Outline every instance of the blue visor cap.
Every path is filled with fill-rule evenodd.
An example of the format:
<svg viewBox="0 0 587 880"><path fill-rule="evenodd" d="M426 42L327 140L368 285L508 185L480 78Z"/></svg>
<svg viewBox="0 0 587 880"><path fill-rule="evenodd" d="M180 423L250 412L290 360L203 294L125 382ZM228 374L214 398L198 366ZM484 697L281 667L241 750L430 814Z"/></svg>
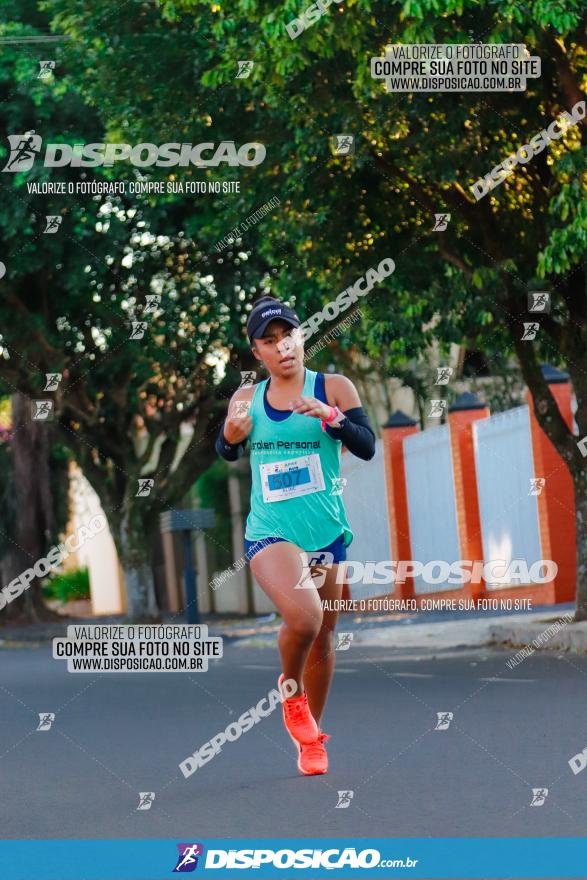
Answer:
<svg viewBox="0 0 587 880"><path fill-rule="evenodd" d="M281 320L285 321L295 328L299 327L301 323L296 313L286 305L282 304L261 303L253 309L247 321L247 331L249 340L258 339L264 335L269 324L274 320Z"/></svg>

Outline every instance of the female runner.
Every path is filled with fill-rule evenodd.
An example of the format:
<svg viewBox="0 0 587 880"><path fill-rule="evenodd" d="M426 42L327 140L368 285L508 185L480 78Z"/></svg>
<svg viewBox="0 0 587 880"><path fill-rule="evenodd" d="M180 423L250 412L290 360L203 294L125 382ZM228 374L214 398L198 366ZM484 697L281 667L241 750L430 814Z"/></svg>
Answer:
<svg viewBox="0 0 587 880"><path fill-rule="evenodd" d="M340 475L341 446L366 461L375 455L375 438L353 383L342 375L317 373L305 368L299 318L295 312L277 299L265 295L255 303L246 325L254 357L264 366L270 377L253 386L240 388L231 399L227 418L219 432L215 447L219 455L230 461L237 459L249 441L252 476L251 504L245 534L246 554L257 582L274 603L283 621L278 638L282 672L278 680L283 699L283 721L298 750L298 768L305 776L326 773L328 761L324 743L330 737L319 728L334 669L334 632L339 611L323 610L320 600L327 600L331 609L341 597L343 578L337 579L338 565L346 560L346 549L352 538L340 493L333 493ZM307 574L306 555L332 561L319 592ZM293 679L297 688L290 697L282 688L282 682Z"/></svg>

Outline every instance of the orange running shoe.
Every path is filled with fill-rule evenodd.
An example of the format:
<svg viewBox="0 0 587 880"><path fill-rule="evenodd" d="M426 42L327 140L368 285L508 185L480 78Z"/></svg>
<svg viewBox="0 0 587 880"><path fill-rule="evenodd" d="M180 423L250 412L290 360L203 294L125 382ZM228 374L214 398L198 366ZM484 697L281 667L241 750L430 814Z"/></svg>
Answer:
<svg viewBox="0 0 587 880"><path fill-rule="evenodd" d="M295 744L309 745L316 742L319 732L316 722L310 712L306 692L302 696L285 698L282 703L284 724ZM282 686L284 675L280 674L278 681L278 686L281 693L285 695Z"/></svg>
<svg viewBox="0 0 587 880"><path fill-rule="evenodd" d="M298 768L303 775L316 775L325 774L328 769L328 757L324 743L331 737L320 731L317 741L309 745L299 745Z"/></svg>

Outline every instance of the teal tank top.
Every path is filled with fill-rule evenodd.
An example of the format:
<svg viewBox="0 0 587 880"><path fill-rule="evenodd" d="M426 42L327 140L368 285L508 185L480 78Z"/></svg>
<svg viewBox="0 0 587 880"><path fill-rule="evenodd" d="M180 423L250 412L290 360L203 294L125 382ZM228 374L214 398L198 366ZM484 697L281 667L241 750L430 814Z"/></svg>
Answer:
<svg viewBox="0 0 587 880"><path fill-rule="evenodd" d="M274 420L265 412L264 397L268 380L264 380L255 387L250 409L253 425L249 438L250 458L252 477L251 506L247 520L245 538L250 541L257 541L269 537L279 537L295 544L306 551L323 549L343 534L346 547L351 543L353 535L348 523L337 481L340 476L341 441L333 438L323 429L319 419L294 413L279 421ZM315 397L316 372L306 369L302 396Z"/></svg>

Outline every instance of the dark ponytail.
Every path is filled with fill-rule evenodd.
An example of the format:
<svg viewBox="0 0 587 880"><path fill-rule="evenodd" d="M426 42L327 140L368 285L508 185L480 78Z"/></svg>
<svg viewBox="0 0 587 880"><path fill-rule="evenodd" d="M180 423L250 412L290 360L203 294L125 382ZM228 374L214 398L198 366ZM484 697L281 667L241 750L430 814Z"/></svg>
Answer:
<svg viewBox="0 0 587 880"><path fill-rule="evenodd" d="M282 304L281 301L270 295L263 295L253 302L253 309L259 305L265 303L276 303L280 305Z"/></svg>

